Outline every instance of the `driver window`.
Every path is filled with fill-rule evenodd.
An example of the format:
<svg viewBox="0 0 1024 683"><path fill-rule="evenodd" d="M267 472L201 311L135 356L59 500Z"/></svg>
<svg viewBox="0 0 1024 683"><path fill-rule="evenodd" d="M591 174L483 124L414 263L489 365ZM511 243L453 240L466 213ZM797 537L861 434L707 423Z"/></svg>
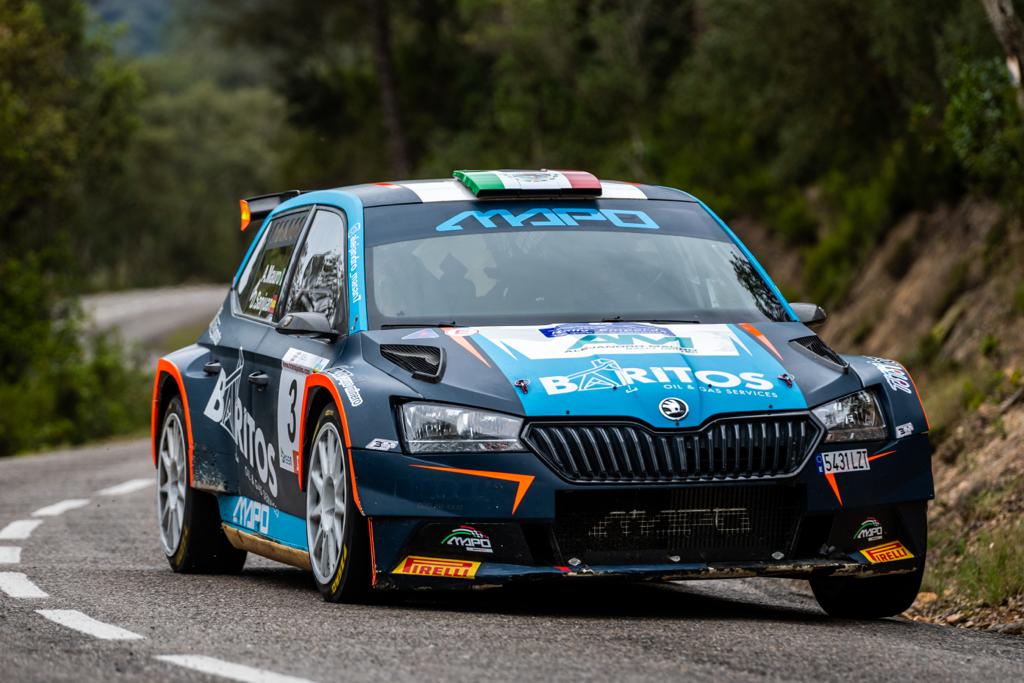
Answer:
<svg viewBox="0 0 1024 683"><path fill-rule="evenodd" d="M342 290L344 279L344 243L345 223L343 217L331 211L319 210L315 215L306 237L296 257L283 313L310 312L324 313L333 326L338 323Z"/></svg>

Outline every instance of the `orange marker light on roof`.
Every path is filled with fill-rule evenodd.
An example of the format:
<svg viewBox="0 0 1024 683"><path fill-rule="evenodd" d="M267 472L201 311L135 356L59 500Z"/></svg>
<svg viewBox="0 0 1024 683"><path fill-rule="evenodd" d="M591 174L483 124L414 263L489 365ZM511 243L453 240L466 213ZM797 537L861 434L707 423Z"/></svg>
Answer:
<svg viewBox="0 0 1024 683"><path fill-rule="evenodd" d="M251 222L251 213L249 205L247 201L243 199L239 200L241 212L241 221L240 230L244 232Z"/></svg>

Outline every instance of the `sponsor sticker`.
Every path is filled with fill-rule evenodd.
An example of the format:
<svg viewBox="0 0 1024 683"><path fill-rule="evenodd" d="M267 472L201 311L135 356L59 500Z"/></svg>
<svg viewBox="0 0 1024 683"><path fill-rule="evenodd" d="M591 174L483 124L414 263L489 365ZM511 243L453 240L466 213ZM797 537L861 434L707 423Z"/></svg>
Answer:
<svg viewBox="0 0 1024 683"><path fill-rule="evenodd" d="M876 357L866 357L866 360L880 371L891 390L909 394L913 393L910 377L901 364L895 361Z"/></svg>
<svg viewBox="0 0 1024 683"><path fill-rule="evenodd" d="M222 338L220 312L218 312L210 322L208 328L208 333L210 338L214 345L220 345L221 340Z"/></svg>
<svg viewBox="0 0 1024 683"><path fill-rule="evenodd" d="M229 376L222 368L204 411L205 416L226 430L236 445L238 453L241 457L258 476L260 482L268 487L271 496L276 496L278 491L278 480L276 463L277 453L273 444L268 442L262 428L257 425L253 416L244 406L239 396L239 386L244 364L243 351L240 347L237 365Z"/></svg>
<svg viewBox="0 0 1024 683"><path fill-rule="evenodd" d="M232 512L231 523L265 535L269 534L270 514L270 506L244 497L238 497Z"/></svg>
<svg viewBox="0 0 1024 683"><path fill-rule="evenodd" d="M849 472L870 470L870 463L868 459L868 453L866 449L849 450L825 452L818 454L816 459L818 472L822 474L836 474Z"/></svg>
<svg viewBox="0 0 1024 683"><path fill-rule="evenodd" d="M426 328L410 333L402 337L403 340L430 339L439 337L438 333L432 329Z"/></svg>
<svg viewBox="0 0 1024 683"><path fill-rule="evenodd" d="M324 369L329 363L329 359L295 348L289 348L282 358L281 367L281 375L278 388L277 415L277 434L281 468L294 473L297 456L299 435L299 421L301 417L303 393L306 376Z"/></svg>
<svg viewBox="0 0 1024 683"><path fill-rule="evenodd" d="M910 435L914 433L914 427L913 423L907 423L896 426L896 434L897 438L902 438Z"/></svg>
<svg viewBox="0 0 1024 683"><path fill-rule="evenodd" d="M617 210L576 207L564 208L555 207L529 208L516 213L506 209L500 209L481 211L462 211L436 226L435 230L441 232L460 231L465 228L476 229L547 227L574 227L593 222L622 228L659 229L661 228L646 212L637 210Z"/></svg>
<svg viewBox="0 0 1024 683"><path fill-rule="evenodd" d="M352 407L357 407L363 403L363 399L360 390L355 382L353 373L345 367L338 367L332 369L328 372L339 384Z"/></svg>
<svg viewBox="0 0 1024 683"><path fill-rule="evenodd" d="M555 395L586 391L624 388L629 393L638 389L636 385L649 384L660 384L666 389L688 389L714 393L722 393L740 395L752 395L772 398L777 396L774 383L766 378L763 373L748 372L734 373L716 370L695 370L686 366L650 366L642 368L623 366L617 361L605 358L591 360L591 367L569 375L540 377L539 381L548 395Z"/></svg>
<svg viewBox="0 0 1024 683"><path fill-rule="evenodd" d="M408 556L393 570L392 574L423 576L473 580L481 563L479 562L464 560L456 560L418 556Z"/></svg>
<svg viewBox="0 0 1024 683"><path fill-rule="evenodd" d="M881 545L861 550L860 553L872 564L885 563L915 558L914 556L900 541L894 541Z"/></svg>
<svg viewBox="0 0 1024 683"><path fill-rule="evenodd" d="M377 438L375 438L368 443L365 448L370 450L385 451L393 451L397 449L399 445L399 441Z"/></svg>
<svg viewBox="0 0 1024 683"><path fill-rule="evenodd" d="M441 542L442 545L457 547L470 552L489 553L493 553L492 545L489 536L478 530L468 525L464 525L452 530Z"/></svg>
<svg viewBox="0 0 1024 683"><path fill-rule="evenodd" d="M676 355L734 357L739 355L735 335L725 325L658 327L641 324L610 324L569 324L537 329L523 328L508 328L483 332L487 338L503 347L513 350L531 360L567 359L603 356L666 354Z"/></svg>
<svg viewBox="0 0 1024 683"><path fill-rule="evenodd" d="M872 543L882 540L884 536L884 529L882 524L874 517L868 517L862 522L853 536L853 540L866 541Z"/></svg>

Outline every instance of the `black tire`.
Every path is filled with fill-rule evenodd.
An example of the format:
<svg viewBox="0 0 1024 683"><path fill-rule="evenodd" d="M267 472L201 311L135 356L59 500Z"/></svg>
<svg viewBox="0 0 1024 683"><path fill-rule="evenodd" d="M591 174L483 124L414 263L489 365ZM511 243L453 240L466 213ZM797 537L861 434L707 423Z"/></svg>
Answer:
<svg viewBox="0 0 1024 683"><path fill-rule="evenodd" d="M809 579L816 600L825 612L832 617L858 619L876 619L898 615L908 609L913 603L920 589L924 571L924 557L920 567L911 573L864 578L842 577L818 577Z"/></svg>
<svg viewBox="0 0 1024 683"><path fill-rule="evenodd" d="M367 601L371 592L372 571L370 557L368 523L355 504L352 488L351 474L348 469L347 452L340 436L343 432L335 407L329 404L321 413L311 440L307 446L306 452L310 454L305 465L307 508L306 521L311 563L316 562L314 558L314 544L310 533L311 527L309 498L313 490L312 475L314 468L315 449L322 436L328 438L327 432L333 431L340 441L341 456L339 460L345 489L345 518L340 552L335 567L328 567L322 580L317 571L313 570L313 578L324 600L333 603L353 603Z"/></svg>
<svg viewBox="0 0 1024 683"><path fill-rule="evenodd" d="M167 540L162 541L164 553L172 570L178 573L233 574L241 572L246 561L247 553L231 546L221 527L221 519L216 499L212 494L195 490L188 483L190 476L187 454L184 459L186 476L184 490L184 503L179 536L174 548L168 548ZM162 418L159 445L163 448L165 431L171 428L175 417L179 426L185 424L185 417L181 399L176 396L170 401ZM161 507L162 494L158 490L158 524L162 524ZM161 466L158 461L158 477L162 477Z"/></svg>

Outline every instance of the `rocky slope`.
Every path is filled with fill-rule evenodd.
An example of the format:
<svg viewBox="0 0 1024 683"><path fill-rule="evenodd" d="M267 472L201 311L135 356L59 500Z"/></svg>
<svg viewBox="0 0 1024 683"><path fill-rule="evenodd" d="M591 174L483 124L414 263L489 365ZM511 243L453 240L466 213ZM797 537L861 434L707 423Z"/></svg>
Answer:
<svg viewBox="0 0 1024 683"><path fill-rule="evenodd" d="M1021 216L992 201L973 198L955 205L909 214L895 224L869 258L820 333L833 348L845 353L864 353L899 359L913 372L932 424L936 499L932 507L929 566L922 592L908 616L920 620L1024 633L1024 335L1024 227ZM800 258L774 241L755 222L736 221L736 229L787 291L800 291Z"/></svg>

